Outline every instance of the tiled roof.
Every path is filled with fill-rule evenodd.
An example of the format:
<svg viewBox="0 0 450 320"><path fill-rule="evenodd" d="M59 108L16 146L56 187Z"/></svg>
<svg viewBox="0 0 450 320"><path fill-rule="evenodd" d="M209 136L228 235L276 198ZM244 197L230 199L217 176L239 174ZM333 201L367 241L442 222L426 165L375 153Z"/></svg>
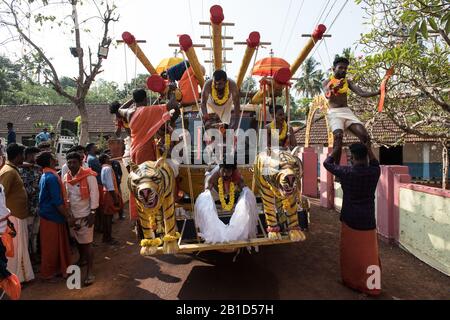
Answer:
<svg viewBox="0 0 450 320"><path fill-rule="evenodd" d="M63 104L59 105L0 105L0 134L4 135L8 132L6 124L11 121L14 125L14 128L17 134L36 134L41 130L34 127L35 123L43 122L53 125L54 129L61 118L64 120L73 121L79 114L75 105L69 104ZM89 117L89 133L111 133L115 131L114 122L114 116L110 114L107 104L87 104L87 110Z"/></svg>
<svg viewBox="0 0 450 320"><path fill-rule="evenodd" d="M366 126L370 135L375 142L388 145L393 144L398 140L403 133L403 131L396 126L392 121L386 118L380 118L372 125ZM321 145L328 144L326 123L323 116L316 119L311 128L310 137L310 145ZM416 142L429 142L436 141L436 139L428 138L424 138L414 135L409 134L405 136L404 141L409 143ZM304 145L305 139L306 127L303 127L295 132L296 140L299 145ZM350 144L358 141L358 139L350 133L344 135L344 144Z"/></svg>

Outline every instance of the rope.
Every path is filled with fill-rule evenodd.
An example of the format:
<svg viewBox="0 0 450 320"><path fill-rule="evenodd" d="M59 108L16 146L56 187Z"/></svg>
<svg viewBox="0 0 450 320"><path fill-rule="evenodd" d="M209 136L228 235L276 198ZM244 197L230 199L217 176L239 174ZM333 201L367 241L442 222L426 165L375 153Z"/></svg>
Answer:
<svg viewBox="0 0 450 320"><path fill-rule="evenodd" d="M128 81L128 73L127 60L127 56L126 51L127 53L126 47L124 44L123 48L124 46L124 52L125 56L124 54L125 60L125 74L126 72L125 77L126 78L125 87L126 95L128 95L128 85L127 87Z"/></svg>
<svg viewBox="0 0 450 320"><path fill-rule="evenodd" d="M137 45L135 48L135 67L134 72L135 70L134 75L134 86L136 89L137 77Z"/></svg>
<svg viewBox="0 0 450 320"><path fill-rule="evenodd" d="M331 7L330 8L327 14L323 20L325 22L331 12L333 8L337 2L337 0L335 0Z"/></svg>
<svg viewBox="0 0 450 320"><path fill-rule="evenodd" d="M314 29L314 28L318 23L323 15L323 14L328 6L331 0L329 0L323 4L327 4L326 5L322 7L322 8L319 12L320 14L316 19L314 23L312 28L310 29Z"/></svg>

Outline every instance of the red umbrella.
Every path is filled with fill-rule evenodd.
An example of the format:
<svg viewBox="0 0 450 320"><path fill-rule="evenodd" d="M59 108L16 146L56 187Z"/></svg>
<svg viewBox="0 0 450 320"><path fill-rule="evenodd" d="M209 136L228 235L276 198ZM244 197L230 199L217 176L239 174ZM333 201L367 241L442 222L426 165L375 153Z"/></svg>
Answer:
<svg viewBox="0 0 450 320"><path fill-rule="evenodd" d="M273 76L275 72L282 68L290 68L290 66L288 62L281 58L275 57L268 57L260 60L256 62L254 67L252 71L252 75L267 76Z"/></svg>

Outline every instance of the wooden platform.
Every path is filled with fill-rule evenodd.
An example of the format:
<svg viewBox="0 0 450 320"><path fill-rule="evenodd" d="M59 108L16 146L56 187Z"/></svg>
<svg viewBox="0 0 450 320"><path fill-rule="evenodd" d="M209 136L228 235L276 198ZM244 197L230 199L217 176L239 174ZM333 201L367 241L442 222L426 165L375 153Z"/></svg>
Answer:
<svg viewBox="0 0 450 320"><path fill-rule="evenodd" d="M288 236L283 236L281 240L273 240L266 238L261 238L251 239L248 241L235 241L224 243L211 244L204 243L186 244L180 245L178 253L189 253L205 251L218 250L225 250L229 249L240 248L250 246L259 246L274 245L290 243L296 242L291 240L290 240ZM158 247L156 254L164 254L163 247Z"/></svg>

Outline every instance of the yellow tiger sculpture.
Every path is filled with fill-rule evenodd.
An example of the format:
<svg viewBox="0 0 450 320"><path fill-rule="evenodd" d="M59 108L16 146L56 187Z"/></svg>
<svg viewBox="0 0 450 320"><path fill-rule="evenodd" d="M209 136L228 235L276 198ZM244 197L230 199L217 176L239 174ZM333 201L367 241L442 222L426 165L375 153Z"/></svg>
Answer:
<svg viewBox="0 0 450 320"><path fill-rule="evenodd" d="M141 240L141 255L150 255L155 253L160 245L163 244L163 251L167 254L172 254L178 251L178 240L180 235L176 230L175 207L174 199L175 181L175 173L173 168L166 159L161 158L157 161L147 161L139 165L131 164L130 167L131 171L128 180L128 187L136 199L139 221L145 238Z"/></svg>
<svg viewBox="0 0 450 320"><path fill-rule="evenodd" d="M302 200L301 195L302 162L299 158L291 154L291 152L278 149L260 152L255 159L254 170L255 180L261 196L267 224L268 237L271 239L281 239L281 230L280 225L287 221L289 236L292 241L301 241L305 240L305 235L300 229L298 221L297 209Z"/></svg>

